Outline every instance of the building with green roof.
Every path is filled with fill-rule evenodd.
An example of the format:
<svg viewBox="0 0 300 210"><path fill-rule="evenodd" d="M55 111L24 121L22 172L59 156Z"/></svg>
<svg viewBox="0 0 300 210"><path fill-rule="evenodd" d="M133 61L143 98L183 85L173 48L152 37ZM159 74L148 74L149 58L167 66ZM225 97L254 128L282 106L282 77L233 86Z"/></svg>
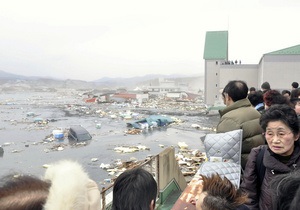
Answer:
<svg viewBox="0 0 300 210"><path fill-rule="evenodd" d="M205 60L205 103L209 105L213 105L217 103L222 103L221 96L221 92L222 90L230 80L242 80L247 82L249 88L254 87L258 90L260 90L260 85L267 80L270 84L272 89L276 89L280 91L284 89L291 90L291 83L295 81L300 83L300 45L297 45L279 50L264 54L263 55L258 64L241 64L241 61L228 61L228 31L208 31L206 33L204 53L203 57Z"/></svg>

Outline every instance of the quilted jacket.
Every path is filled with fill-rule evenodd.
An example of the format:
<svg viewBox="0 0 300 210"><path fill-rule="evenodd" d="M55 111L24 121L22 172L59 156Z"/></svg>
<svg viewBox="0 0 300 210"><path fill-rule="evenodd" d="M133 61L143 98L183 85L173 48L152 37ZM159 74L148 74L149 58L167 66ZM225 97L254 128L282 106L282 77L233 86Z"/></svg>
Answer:
<svg viewBox="0 0 300 210"><path fill-rule="evenodd" d="M217 133L222 133L234 130L241 129L243 130L242 155L241 163L243 168L245 167L251 149L260 145L265 144L264 138L262 134L263 130L261 128L259 124L260 113L252 107L250 102L247 98L245 99L239 100L224 109L219 111L221 118L219 123L217 126Z"/></svg>
<svg viewBox="0 0 300 210"><path fill-rule="evenodd" d="M242 182L240 187L244 192L248 194L249 200L246 205L252 210L272 210L272 203L271 194L272 190L269 187L271 181L276 175L281 174L288 173L296 169L300 166L300 151L299 140L295 144L295 148L293 153L289 161L285 164L281 162L277 159L275 154L270 150L266 148L263 158L263 163L266 168L265 176L264 177L262 183L260 187L256 187L258 182L256 170L256 164L257 156L263 145L252 149L245 169ZM260 196L258 198L258 192L260 192ZM263 146L267 148L269 146Z"/></svg>

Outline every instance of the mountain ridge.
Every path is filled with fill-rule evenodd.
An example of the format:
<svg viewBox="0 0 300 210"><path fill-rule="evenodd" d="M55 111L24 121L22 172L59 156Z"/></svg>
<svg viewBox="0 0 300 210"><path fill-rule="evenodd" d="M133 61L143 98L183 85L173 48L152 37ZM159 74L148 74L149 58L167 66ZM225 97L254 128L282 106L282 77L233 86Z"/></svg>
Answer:
<svg viewBox="0 0 300 210"><path fill-rule="evenodd" d="M95 89L107 88L111 89L124 88L133 89L138 86L146 86L158 84L159 78L170 79L179 82L195 83L194 80L200 79L199 83L203 80L203 76L199 75L186 75L174 74L170 75L156 74L149 74L142 76L131 77L127 78L117 77L118 78L105 77L92 81L88 81L69 79L58 79L47 77L25 76L21 75L13 74L0 70L0 85L7 87L12 86L21 86L24 88L28 87L35 88L72 88L79 89L77 88L86 89L90 88ZM201 84L200 84L199 89L201 89Z"/></svg>

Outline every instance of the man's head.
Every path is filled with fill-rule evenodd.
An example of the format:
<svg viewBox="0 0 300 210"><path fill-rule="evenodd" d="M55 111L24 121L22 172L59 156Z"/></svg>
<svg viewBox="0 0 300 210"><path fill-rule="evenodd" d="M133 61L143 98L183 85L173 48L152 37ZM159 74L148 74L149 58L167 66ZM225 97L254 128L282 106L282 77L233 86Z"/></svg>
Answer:
<svg viewBox="0 0 300 210"><path fill-rule="evenodd" d="M135 210L152 210L155 208L155 204L157 193L157 184L152 175L147 171L141 168L137 168L129 170L122 173L116 180L114 184L113 193L113 199L112 210L122 210L126 209Z"/></svg>
<svg viewBox="0 0 300 210"><path fill-rule="evenodd" d="M293 89L297 89L299 86L298 82L294 82L291 84L292 88Z"/></svg>
<svg viewBox="0 0 300 210"><path fill-rule="evenodd" d="M250 102L254 107L258 105L259 104L264 102L263 99L263 93L261 91L257 91L253 93L250 93L248 94L248 98Z"/></svg>
<svg viewBox="0 0 300 210"><path fill-rule="evenodd" d="M243 81L239 80L233 80L228 83L223 90L223 93L225 97L225 102L226 106L228 106L239 100L244 99L247 97L248 93L248 88L247 84Z"/></svg>
<svg viewBox="0 0 300 210"><path fill-rule="evenodd" d="M246 202L247 197L230 182L226 177L222 178L217 174L214 174L209 177L202 175L203 184L203 188L201 193L196 203L196 210L218 210L220 209L225 210L236 210L238 207Z"/></svg>
<svg viewBox="0 0 300 210"><path fill-rule="evenodd" d="M251 93L255 93L256 92L256 88L254 87L250 87L249 92Z"/></svg>
<svg viewBox="0 0 300 210"><path fill-rule="evenodd" d="M271 89L269 82L264 82L263 84L262 82L261 88L263 92L265 92Z"/></svg>
<svg viewBox="0 0 300 210"><path fill-rule="evenodd" d="M291 92L288 90L282 90L281 94L286 98L288 99L286 100L290 100Z"/></svg>
<svg viewBox="0 0 300 210"><path fill-rule="evenodd" d="M51 185L50 183L33 176L13 174L6 175L8 176L1 177L0 184L0 209L29 210L27 209L34 210L42 210L44 205L46 202L49 193L49 189Z"/></svg>

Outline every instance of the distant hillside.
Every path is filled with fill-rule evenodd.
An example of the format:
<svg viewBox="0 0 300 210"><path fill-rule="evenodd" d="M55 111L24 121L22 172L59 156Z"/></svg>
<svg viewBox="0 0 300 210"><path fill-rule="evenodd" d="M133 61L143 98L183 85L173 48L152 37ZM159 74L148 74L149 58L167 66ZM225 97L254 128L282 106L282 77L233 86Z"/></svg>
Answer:
<svg viewBox="0 0 300 210"><path fill-rule="evenodd" d="M46 89L71 88L74 89L99 89L106 88L113 89L122 88L133 89L137 87L146 87L150 85L158 85L159 78L161 78L173 80L177 83L187 83L196 90L203 89L204 87L204 81L203 76L196 76L172 75L168 75L152 74L138 77L124 78L112 78L104 77L100 79L90 82L79 80L62 80L50 78L34 77L30 77L8 73L0 70L0 87L3 91L8 90L20 90L27 91L25 90Z"/></svg>
<svg viewBox="0 0 300 210"><path fill-rule="evenodd" d="M196 76L176 75L177 74L171 75L154 74L145 75L145 76L126 78L111 78L105 77L98 80L92 81L98 86L117 87L121 87L134 88L138 86L143 87L151 85L158 85L159 83L159 78L162 78L172 80L176 82L177 83L187 83L196 88L197 89L203 89L204 87L204 76L194 75Z"/></svg>
<svg viewBox="0 0 300 210"><path fill-rule="evenodd" d="M27 77L19 75L13 74L0 70L0 78L1 80L12 79L23 79L27 78Z"/></svg>

